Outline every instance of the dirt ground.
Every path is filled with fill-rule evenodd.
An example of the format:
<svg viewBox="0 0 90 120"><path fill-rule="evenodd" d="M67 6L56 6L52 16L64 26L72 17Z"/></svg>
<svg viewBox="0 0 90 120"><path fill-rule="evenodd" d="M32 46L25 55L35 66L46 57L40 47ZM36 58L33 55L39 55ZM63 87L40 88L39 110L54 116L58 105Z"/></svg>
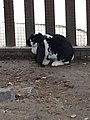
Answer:
<svg viewBox="0 0 90 120"><path fill-rule="evenodd" d="M30 86L34 87L38 94L38 97L31 96L29 97L22 97L14 101L8 101L0 102L0 120L74 120L90 120L90 62L81 60L75 61L69 65L54 67L46 66L48 67L40 67L33 61L35 60L0 60L0 87L7 87L9 82L10 82L14 85L13 86L17 88L21 88L30 87Z"/></svg>

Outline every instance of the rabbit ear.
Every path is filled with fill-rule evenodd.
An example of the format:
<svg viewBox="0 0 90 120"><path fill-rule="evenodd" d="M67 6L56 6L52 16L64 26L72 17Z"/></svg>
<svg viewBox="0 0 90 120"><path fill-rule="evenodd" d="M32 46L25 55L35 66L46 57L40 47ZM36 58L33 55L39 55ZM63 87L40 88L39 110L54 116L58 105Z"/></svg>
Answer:
<svg viewBox="0 0 90 120"><path fill-rule="evenodd" d="M44 42L40 43L39 44L37 50L36 58L36 62L40 65L42 66L42 63L44 59L45 55L45 47Z"/></svg>
<svg viewBox="0 0 90 120"><path fill-rule="evenodd" d="M40 43L44 41L44 37L41 33L37 33L39 34L36 34L36 37L38 41L36 42Z"/></svg>

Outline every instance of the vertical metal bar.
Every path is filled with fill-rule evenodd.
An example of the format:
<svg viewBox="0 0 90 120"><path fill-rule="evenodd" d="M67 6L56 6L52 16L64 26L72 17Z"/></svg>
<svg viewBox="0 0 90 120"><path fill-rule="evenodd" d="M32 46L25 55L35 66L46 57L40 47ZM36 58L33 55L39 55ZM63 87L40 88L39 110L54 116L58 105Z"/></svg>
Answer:
<svg viewBox="0 0 90 120"><path fill-rule="evenodd" d="M54 6L54 0L44 0L45 4L45 23L46 29L46 33L54 34L55 32L55 19Z"/></svg>
<svg viewBox="0 0 90 120"><path fill-rule="evenodd" d="M25 16L25 27L26 35L26 39L28 39L28 38L31 34L35 33L35 27L34 14L34 0L24 0Z"/></svg>
<svg viewBox="0 0 90 120"><path fill-rule="evenodd" d="M90 0L86 0L86 7L87 19L87 45L90 45Z"/></svg>
<svg viewBox="0 0 90 120"><path fill-rule="evenodd" d="M66 14L66 36L70 41L72 45L76 45L76 26L75 13L75 0L65 0Z"/></svg>
<svg viewBox="0 0 90 120"><path fill-rule="evenodd" d="M5 32L6 42L6 46L15 46L15 32L14 19L14 13L13 4L13 0L4 0L4 11L5 25Z"/></svg>

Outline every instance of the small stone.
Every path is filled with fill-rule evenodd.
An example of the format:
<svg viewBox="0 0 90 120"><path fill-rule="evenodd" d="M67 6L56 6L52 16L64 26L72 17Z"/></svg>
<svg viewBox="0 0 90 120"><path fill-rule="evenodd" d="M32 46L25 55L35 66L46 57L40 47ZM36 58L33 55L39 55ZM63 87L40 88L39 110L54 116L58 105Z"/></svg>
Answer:
<svg viewBox="0 0 90 120"><path fill-rule="evenodd" d="M38 83L42 81L41 80L37 80L34 82Z"/></svg>
<svg viewBox="0 0 90 120"><path fill-rule="evenodd" d="M15 96L14 89L12 88L0 88L0 101L13 100L14 100Z"/></svg>
<svg viewBox="0 0 90 120"><path fill-rule="evenodd" d="M17 79L21 78L17 76L16 79Z"/></svg>
<svg viewBox="0 0 90 120"><path fill-rule="evenodd" d="M18 93L18 94L15 95L15 100L17 101L23 99L23 96L22 95Z"/></svg>
<svg viewBox="0 0 90 120"><path fill-rule="evenodd" d="M89 120L89 118L87 117L83 120Z"/></svg>
<svg viewBox="0 0 90 120"><path fill-rule="evenodd" d="M15 100L21 100L25 98L25 97L29 97L32 96L37 98L38 97L38 93L34 87L27 87L25 88L20 88L15 91Z"/></svg>
<svg viewBox="0 0 90 120"><path fill-rule="evenodd" d="M74 85L68 82L66 83L64 83L64 87L70 88L74 88Z"/></svg>
<svg viewBox="0 0 90 120"><path fill-rule="evenodd" d="M90 101L90 98L87 99Z"/></svg>
<svg viewBox="0 0 90 120"><path fill-rule="evenodd" d="M10 82L6 85L11 86L12 86L14 85Z"/></svg>
<svg viewBox="0 0 90 120"><path fill-rule="evenodd" d="M81 64L86 65L88 63L83 63Z"/></svg>
<svg viewBox="0 0 90 120"><path fill-rule="evenodd" d="M3 113L6 113L6 110L2 110Z"/></svg>
<svg viewBox="0 0 90 120"><path fill-rule="evenodd" d="M4 113L7 113L9 111L7 110L3 110Z"/></svg>
<svg viewBox="0 0 90 120"><path fill-rule="evenodd" d="M17 96L19 97L23 96L22 95L18 93Z"/></svg>
<svg viewBox="0 0 90 120"><path fill-rule="evenodd" d="M69 117L73 118L76 118L76 114L74 114Z"/></svg>
<svg viewBox="0 0 90 120"><path fill-rule="evenodd" d="M64 110L65 109L64 106L61 106L61 109Z"/></svg>
<svg viewBox="0 0 90 120"><path fill-rule="evenodd" d="M28 88L24 88L24 89L28 95L36 97L38 96L38 94L34 87L26 87Z"/></svg>
<svg viewBox="0 0 90 120"><path fill-rule="evenodd" d="M48 77L42 77L42 79L46 79Z"/></svg>

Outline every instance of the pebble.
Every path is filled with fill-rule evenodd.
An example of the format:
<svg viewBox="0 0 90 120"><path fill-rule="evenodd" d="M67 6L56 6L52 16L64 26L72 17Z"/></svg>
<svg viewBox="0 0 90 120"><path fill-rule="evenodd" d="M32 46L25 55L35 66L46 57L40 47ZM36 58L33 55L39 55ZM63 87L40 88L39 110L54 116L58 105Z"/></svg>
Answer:
<svg viewBox="0 0 90 120"><path fill-rule="evenodd" d="M33 87L25 87L27 88L23 88L15 89L15 100L18 100L16 101L24 99L26 97L32 96L37 98L38 97L38 93L36 89Z"/></svg>
<svg viewBox="0 0 90 120"><path fill-rule="evenodd" d="M78 115L74 114L69 117L73 118L77 118L75 117Z"/></svg>
<svg viewBox="0 0 90 120"><path fill-rule="evenodd" d="M17 79L21 78L17 76L16 79Z"/></svg>
<svg viewBox="0 0 90 120"><path fill-rule="evenodd" d="M14 100L15 96L14 89L12 88L0 88L0 101L13 100Z"/></svg>
<svg viewBox="0 0 90 120"><path fill-rule="evenodd" d="M64 87L70 88L74 88L74 85L69 82L67 82L65 83L64 81Z"/></svg>
<svg viewBox="0 0 90 120"><path fill-rule="evenodd" d="M12 86L14 85L10 82L6 85L11 86Z"/></svg>
<svg viewBox="0 0 90 120"><path fill-rule="evenodd" d="M87 117L83 120L89 120L89 118Z"/></svg>
<svg viewBox="0 0 90 120"><path fill-rule="evenodd" d="M38 96L38 94L35 88L33 87L27 87L23 89L27 92L25 93L28 93L28 95L36 97Z"/></svg>
<svg viewBox="0 0 90 120"><path fill-rule="evenodd" d="M42 79L46 79L48 77L42 77Z"/></svg>
<svg viewBox="0 0 90 120"><path fill-rule="evenodd" d="M81 64L86 65L88 63L83 63Z"/></svg>
<svg viewBox="0 0 90 120"><path fill-rule="evenodd" d="M14 100L23 99L25 95L29 96L38 97L38 93L36 89L33 87L20 88L22 89L19 88L17 91L16 88L10 87L6 87L8 88L0 88L0 102L3 101L10 100ZM10 82L7 84L12 86L13 84Z"/></svg>

